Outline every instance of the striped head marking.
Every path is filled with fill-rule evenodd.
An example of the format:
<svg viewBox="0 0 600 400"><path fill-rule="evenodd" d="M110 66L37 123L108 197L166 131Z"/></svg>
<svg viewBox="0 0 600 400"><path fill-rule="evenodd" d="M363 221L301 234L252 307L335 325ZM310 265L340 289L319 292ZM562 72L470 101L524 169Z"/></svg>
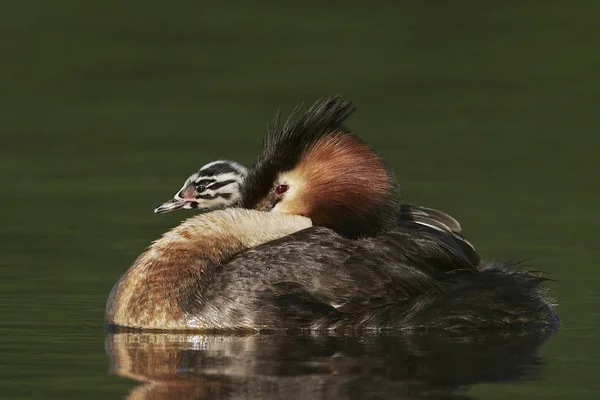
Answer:
<svg viewBox="0 0 600 400"><path fill-rule="evenodd" d="M247 174L246 168L242 165L236 162L227 160L218 160L207 164L202 167L195 173L188 177L182 187L175 195L172 199L165 202L156 208L154 212L160 214L182 209L197 209L205 211L234 206L238 204L240 200L240 188Z"/></svg>

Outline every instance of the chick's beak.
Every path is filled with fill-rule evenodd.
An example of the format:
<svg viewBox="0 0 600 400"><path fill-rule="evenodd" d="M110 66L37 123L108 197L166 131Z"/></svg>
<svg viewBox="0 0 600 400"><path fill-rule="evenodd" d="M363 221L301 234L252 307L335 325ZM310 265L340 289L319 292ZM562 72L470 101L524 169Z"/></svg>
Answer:
<svg viewBox="0 0 600 400"><path fill-rule="evenodd" d="M182 209L191 209L197 207L197 203L195 187L194 185L187 185L176 194L174 198L165 202L157 207L154 212L158 214L165 213Z"/></svg>
<svg viewBox="0 0 600 400"><path fill-rule="evenodd" d="M188 203L189 205L189 202L181 199L177 199L172 199L167 201L155 208L154 213L159 214L170 212L185 208Z"/></svg>

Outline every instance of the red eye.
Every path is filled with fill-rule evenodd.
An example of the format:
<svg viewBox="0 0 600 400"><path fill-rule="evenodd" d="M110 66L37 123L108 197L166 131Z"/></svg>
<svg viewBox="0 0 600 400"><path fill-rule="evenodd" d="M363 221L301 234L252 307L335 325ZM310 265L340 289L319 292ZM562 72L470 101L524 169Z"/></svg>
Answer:
<svg viewBox="0 0 600 400"><path fill-rule="evenodd" d="M284 194L288 189L289 188L288 185L278 185L275 189L274 191L276 195L280 196Z"/></svg>

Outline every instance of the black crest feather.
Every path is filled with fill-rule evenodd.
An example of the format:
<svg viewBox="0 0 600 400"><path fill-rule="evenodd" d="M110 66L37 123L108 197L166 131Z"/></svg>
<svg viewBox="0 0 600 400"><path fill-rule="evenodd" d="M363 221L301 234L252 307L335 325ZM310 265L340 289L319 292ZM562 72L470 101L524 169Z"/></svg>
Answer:
<svg viewBox="0 0 600 400"><path fill-rule="evenodd" d="M300 153L328 133L335 130L347 131L342 124L355 112L356 108L350 101L343 101L339 95L331 98L320 99L305 111L302 111L303 104L296 106L285 122L281 123L281 109L277 113L275 119L267 127L267 134L263 143L263 155L269 157L276 157L281 154L282 146L292 147Z"/></svg>
<svg viewBox="0 0 600 400"><path fill-rule="evenodd" d="M306 110L302 112L303 104L296 106L288 118L282 122L280 109L273 121L267 125L267 132L261 153L252 164L242 192L242 207L252 208L270 189L277 173L293 169L307 149L321 138L333 131L340 131L349 132L343 125L346 119L352 115L357 108L349 101L343 101L340 95L319 100Z"/></svg>

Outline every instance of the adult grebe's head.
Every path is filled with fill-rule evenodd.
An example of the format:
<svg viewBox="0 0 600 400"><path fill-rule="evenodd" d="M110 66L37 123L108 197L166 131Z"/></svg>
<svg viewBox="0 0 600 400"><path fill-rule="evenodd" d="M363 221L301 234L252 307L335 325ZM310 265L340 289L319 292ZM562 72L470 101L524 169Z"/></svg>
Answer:
<svg viewBox="0 0 600 400"><path fill-rule="evenodd" d="M205 211L232 206L239 203L241 195L241 185L247 174L247 170L244 166L233 161L225 160L218 160L205 165L195 173L188 177L180 190L175 194L174 198L162 204L155 209L155 213L164 213L182 209L197 209Z"/></svg>
<svg viewBox="0 0 600 400"><path fill-rule="evenodd" d="M345 236L352 237L372 235L395 225L399 204L394 176L389 170L384 160L367 145L342 124L355 111L355 107L348 101L336 97L317 102L303 113L298 106L283 124L278 115L268 130L261 153L249 169L242 188L241 207L307 216L317 225L328 227Z"/></svg>

